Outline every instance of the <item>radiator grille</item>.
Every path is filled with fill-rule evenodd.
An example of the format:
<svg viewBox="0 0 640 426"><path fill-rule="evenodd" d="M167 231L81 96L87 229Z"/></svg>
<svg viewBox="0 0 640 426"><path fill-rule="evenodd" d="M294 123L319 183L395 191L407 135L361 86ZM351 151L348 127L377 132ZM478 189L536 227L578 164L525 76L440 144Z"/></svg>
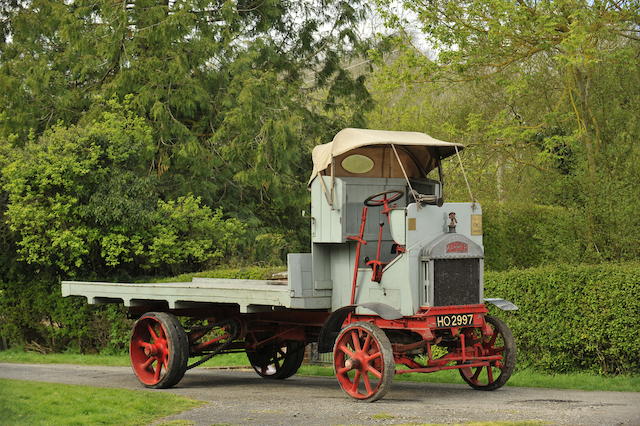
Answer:
<svg viewBox="0 0 640 426"><path fill-rule="evenodd" d="M434 299L433 306L444 306L455 305L476 304L480 303L480 282L479 259L475 258L468 259L434 259Z"/></svg>

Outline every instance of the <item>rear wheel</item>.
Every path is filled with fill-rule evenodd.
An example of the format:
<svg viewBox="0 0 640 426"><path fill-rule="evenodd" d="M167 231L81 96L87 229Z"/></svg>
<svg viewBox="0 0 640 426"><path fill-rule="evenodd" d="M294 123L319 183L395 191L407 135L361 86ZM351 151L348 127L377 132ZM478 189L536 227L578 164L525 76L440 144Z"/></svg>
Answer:
<svg viewBox="0 0 640 426"><path fill-rule="evenodd" d="M285 379L295 374L303 362L305 345L303 342L293 341L287 341L283 342L276 342L261 346L254 350L247 351L247 357L257 374L266 379Z"/></svg>
<svg viewBox="0 0 640 426"><path fill-rule="evenodd" d="M145 386L151 388L167 388L176 385L182 378L186 372L189 353L188 338L182 326L175 316L167 313L157 312L151 312L145 314L134 324L130 342L130 356L132 368L139 381Z"/></svg>
<svg viewBox="0 0 640 426"><path fill-rule="evenodd" d="M395 365L391 343L382 329L370 323L364 322L356 322L342 329L336 340L333 353L335 374L343 391L353 398L365 402L373 402L383 397L389 389L395 373Z"/></svg>
<svg viewBox="0 0 640 426"><path fill-rule="evenodd" d="M471 336L473 340L473 345L479 348L481 352L484 356L491 355L501 355L503 360L492 361L489 366L483 367L473 367L461 368L459 371L462 379L474 389L490 391L502 387L509 379L515 367L516 359L516 350L515 341L511 332L507 325L500 319L490 316L485 316L485 319L489 324L493 330L493 336L484 336L477 330L474 331L475 335Z"/></svg>

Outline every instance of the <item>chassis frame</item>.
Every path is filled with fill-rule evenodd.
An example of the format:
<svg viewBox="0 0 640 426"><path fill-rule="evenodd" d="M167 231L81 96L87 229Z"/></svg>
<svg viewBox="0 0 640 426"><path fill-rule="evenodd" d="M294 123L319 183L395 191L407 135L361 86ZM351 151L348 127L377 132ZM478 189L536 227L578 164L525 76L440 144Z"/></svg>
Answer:
<svg viewBox="0 0 640 426"><path fill-rule="evenodd" d="M218 309L193 309L171 310L157 321L158 313L143 313L143 307L130 309L130 316L139 318L133 328L131 339L131 360L134 371L144 386L158 388L173 386L180 380L186 371L219 354L245 352L257 374L268 379L283 379L294 375L302 362L301 352L306 345L324 338L332 342L334 371L343 390L356 400L375 401L388 391L394 374L427 373L458 368L463 379L476 389L493 390L503 385L510 376L515 364L515 346L510 332L501 321L489 316L485 304L421 308L416 315L387 319L375 314L356 314L356 305L340 312L285 310L254 313L242 313L232 306L222 306ZM439 320L443 315L472 315L472 320L463 326L443 326ZM480 378L485 371L487 378ZM196 359L190 365L189 358Z"/></svg>

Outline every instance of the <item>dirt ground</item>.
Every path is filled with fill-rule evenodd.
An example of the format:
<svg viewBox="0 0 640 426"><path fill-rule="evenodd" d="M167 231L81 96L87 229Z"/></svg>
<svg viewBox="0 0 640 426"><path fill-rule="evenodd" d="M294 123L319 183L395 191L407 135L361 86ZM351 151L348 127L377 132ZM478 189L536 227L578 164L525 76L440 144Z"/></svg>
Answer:
<svg viewBox="0 0 640 426"><path fill-rule="evenodd" d="M357 403L343 393L333 378L295 376L284 381L270 381L262 379L251 371L225 370L197 368L188 372L177 388L166 390L147 390L151 392L168 392L205 401L206 405L162 420L190 420L197 425L226 424L324 424L461 423L475 421L504 421L535 420L553 424L592 425L640 425L640 393L587 391L508 387L492 392L475 391L464 385L394 382L384 399L374 403ZM4 378L132 389L143 389L129 368L64 365L34 365L0 363L0 378Z"/></svg>

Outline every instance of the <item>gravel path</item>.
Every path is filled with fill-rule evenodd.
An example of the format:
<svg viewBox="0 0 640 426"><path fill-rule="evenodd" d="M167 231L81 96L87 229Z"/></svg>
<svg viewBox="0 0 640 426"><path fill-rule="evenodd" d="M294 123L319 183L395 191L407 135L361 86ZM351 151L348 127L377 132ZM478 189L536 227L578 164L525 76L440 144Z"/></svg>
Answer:
<svg viewBox="0 0 640 426"><path fill-rule="evenodd" d="M553 424L592 425L629 425L640 426L640 393L587 391L508 387L492 392L473 391L465 385L395 382L383 400L370 404L357 403L344 395L333 378L295 376L285 381L270 381L262 379L250 371L207 369L199 368L188 372L178 387L167 390L148 390L152 392L168 392L208 402L203 406L163 420L191 420L195 425L228 424L386 424L409 423L461 423L475 421L502 421L535 420ZM105 367L49 364L45 365L0 363L0 378L15 379L133 389L142 389L129 367Z"/></svg>

